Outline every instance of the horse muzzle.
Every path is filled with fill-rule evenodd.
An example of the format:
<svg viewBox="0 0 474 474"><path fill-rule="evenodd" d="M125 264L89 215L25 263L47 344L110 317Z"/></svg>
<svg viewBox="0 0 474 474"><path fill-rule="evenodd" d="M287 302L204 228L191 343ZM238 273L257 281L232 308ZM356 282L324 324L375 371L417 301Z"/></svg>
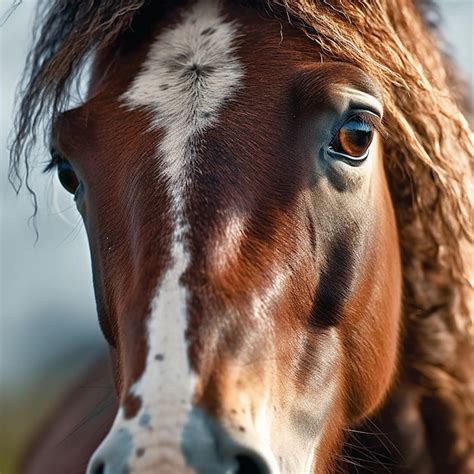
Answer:
<svg viewBox="0 0 474 474"><path fill-rule="evenodd" d="M162 427L152 427L139 418L135 423L123 419L123 415L120 410L117 419L108 435L92 457L87 470L87 474L119 474L132 473L149 474L153 473L166 474L280 474L280 470L270 448L266 447L258 433L247 432L242 426L234 430L226 428L199 408L192 408L187 415L187 420L182 428L180 438L176 439L172 433L177 431L164 418Z"/></svg>

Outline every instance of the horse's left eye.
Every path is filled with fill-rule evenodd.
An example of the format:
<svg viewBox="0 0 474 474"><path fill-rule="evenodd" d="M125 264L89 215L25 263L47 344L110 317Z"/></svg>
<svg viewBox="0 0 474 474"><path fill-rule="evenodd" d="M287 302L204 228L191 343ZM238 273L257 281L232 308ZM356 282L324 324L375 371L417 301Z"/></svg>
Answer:
<svg viewBox="0 0 474 474"><path fill-rule="evenodd" d="M364 160L367 156L368 149L372 141L374 133L374 129L372 125L366 121L356 117L353 117L346 122L338 131L329 148L329 151L333 154L348 158L352 160Z"/></svg>

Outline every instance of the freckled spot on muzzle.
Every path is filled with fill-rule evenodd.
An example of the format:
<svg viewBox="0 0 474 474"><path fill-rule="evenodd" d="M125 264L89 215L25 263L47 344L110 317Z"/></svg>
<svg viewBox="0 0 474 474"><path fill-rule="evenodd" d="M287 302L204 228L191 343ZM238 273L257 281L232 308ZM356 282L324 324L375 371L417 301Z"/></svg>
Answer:
<svg viewBox="0 0 474 474"><path fill-rule="evenodd" d="M140 427L148 427L150 424L151 417L150 414L146 413L145 413L141 415L138 422Z"/></svg>

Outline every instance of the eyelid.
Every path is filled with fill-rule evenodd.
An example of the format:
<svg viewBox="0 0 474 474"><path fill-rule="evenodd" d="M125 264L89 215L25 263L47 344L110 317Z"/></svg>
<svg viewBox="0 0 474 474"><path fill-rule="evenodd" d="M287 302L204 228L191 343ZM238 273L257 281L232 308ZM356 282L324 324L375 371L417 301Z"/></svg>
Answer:
<svg viewBox="0 0 474 474"><path fill-rule="evenodd" d="M367 158L369 154L370 146L369 147L362 156L358 157L349 156L349 155L342 153L333 150L331 146L329 146L327 150L327 152L331 155L336 155L338 160L340 160L348 162L353 166L360 166Z"/></svg>
<svg viewBox="0 0 474 474"><path fill-rule="evenodd" d="M73 168L75 173L77 173L77 166L73 165L73 161L67 156L60 151L59 149L52 145L49 152L50 156L49 160L46 165L43 169L43 173L48 173L54 171L59 167L57 166L63 162L66 162Z"/></svg>
<svg viewBox="0 0 474 474"><path fill-rule="evenodd" d="M371 111L363 109L351 109L338 123L336 127L332 133L329 141L329 145L333 143L340 129L347 123L354 119L358 120L371 126L384 137L386 136L386 131L383 123L383 119L377 114Z"/></svg>
<svg viewBox="0 0 474 474"><path fill-rule="evenodd" d="M384 132L382 123L382 119L379 115L367 110L355 110L351 109L346 115L335 130L327 148L326 147L327 153L337 160L346 162L347 163L354 167L361 166L366 160L369 154L371 143L363 154L357 158L335 150L333 146L338 134L345 124L347 124L354 120L366 124L374 130L372 131L378 131L384 136Z"/></svg>
<svg viewBox="0 0 474 474"><path fill-rule="evenodd" d="M384 137L387 134L384 126L383 119L379 115L374 113L370 111L361 111L350 115L348 119L343 123L346 123L355 118L371 126Z"/></svg>

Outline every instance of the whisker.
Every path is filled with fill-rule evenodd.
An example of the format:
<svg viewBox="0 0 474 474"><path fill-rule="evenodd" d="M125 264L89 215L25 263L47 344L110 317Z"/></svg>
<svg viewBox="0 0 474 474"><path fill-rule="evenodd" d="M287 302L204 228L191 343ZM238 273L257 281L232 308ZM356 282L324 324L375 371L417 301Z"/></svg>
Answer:
<svg viewBox="0 0 474 474"><path fill-rule="evenodd" d="M61 216L63 213L68 211L72 209L76 209L76 205L74 204L71 205L61 209L56 210L53 212L49 212L43 215L50 216ZM68 220L67 222L69 223Z"/></svg>
<svg viewBox="0 0 474 474"><path fill-rule="evenodd" d="M106 404L107 400L113 393L112 389L102 400L98 402L95 408L87 415L81 419L69 434L55 445L58 446L62 444L73 436L80 429L87 423L97 416L104 412L108 408L114 405L115 401L113 400L107 403Z"/></svg>
<svg viewBox="0 0 474 474"><path fill-rule="evenodd" d="M88 459L83 462L78 463L77 468L78 470L71 474L77 473L78 474L84 474L85 471L89 463L89 459ZM96 433L98 432L102 432L103 428L107 426L109 422L107 420L103 422L102 422L98 428L97 427Z"/></svg>
<svg viewBox="0 0 474 474"><path fill-rule="evenodd" d="M66 235L62 241L58 243L57 248L58 248L62 245L70 243L74 241L78 236L79 235L82 228L83 222L81 217L79 217L79 218L73 229Z"/></svg>
<svg viewBox="0 0 474 474"><path fill-rule="evenodd" d="M402 460L403 456L400 451L393 441L392 441L388 435L388 433L383 432L375 423L375 422L367 418L366 422L371 425L374 429L378 431L378 434L382 436L395 451L400 457ZM379 436L378 437L378 438L384 447L389 453L391 451L390 450L385 444Z"/></svg>
<svg viewBox="0 0 474 474"><path fill-rule="evenodd" d="M382 466L385 470L389 467L394 467L400 464L395 463L391 458L380 453L374 453L369 447L362 445L357 445L346 443L346 445L352 448L357 452L368 457L363 459L365 463L372 465L377 465ZM348 457L352 458L354 457L351 453ZM362 458L359 459L362 460Z"/></svg>

